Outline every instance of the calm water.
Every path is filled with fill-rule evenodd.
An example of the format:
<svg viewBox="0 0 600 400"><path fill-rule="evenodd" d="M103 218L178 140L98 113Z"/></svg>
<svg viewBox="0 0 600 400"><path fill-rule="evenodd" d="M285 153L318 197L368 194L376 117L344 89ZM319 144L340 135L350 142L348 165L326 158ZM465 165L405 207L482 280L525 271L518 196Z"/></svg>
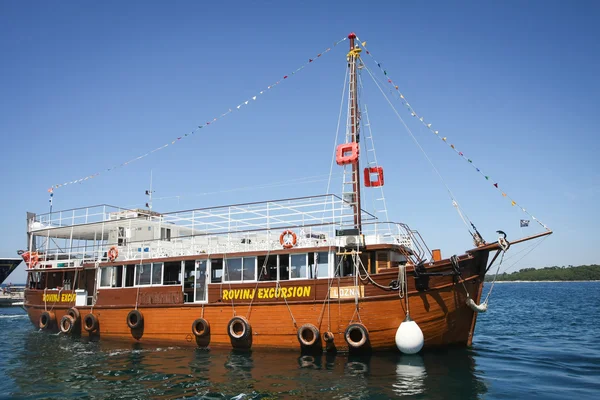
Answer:
<svg viewBox="0 0 600 400"><path fill-rule="evenodd" d="M190 348L164 347L85 342L67 337L36 332L20 308L0 309L0 398L150 398L265 399L278 398L347 399L351 398L380 399L400 397L422 399L468 399L483 398L600 399L600 282L577 283L516 283L496 285L488 313L479 316L473 348L426 352L417 356L377 355L367 358L340 356L303 357L294 352L272 352L259 350L249 353L240 353L224 350L195 350Z"/></svg>

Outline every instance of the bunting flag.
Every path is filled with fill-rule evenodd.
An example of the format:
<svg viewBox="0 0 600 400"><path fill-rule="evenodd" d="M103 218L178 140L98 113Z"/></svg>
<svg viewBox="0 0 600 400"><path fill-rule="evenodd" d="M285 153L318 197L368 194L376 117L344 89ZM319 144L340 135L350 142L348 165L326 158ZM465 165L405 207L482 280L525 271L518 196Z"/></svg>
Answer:
<svg viewBox="0 0 600 400"><path fill-rule="evenodd" d="M529 220L525 220L521 219L520 222L520 227L528 227L529 225L530 220L529 222Z"/></svg>
<svg viewBox="0 0 600 400"><path fill-rule="evenodd" d="M440 139L458 155L474 168L482 177L489 181L491 177L482 172L482 170L475 165L472 159L466 157L463 152L458 150L454 144L448 142L448 138L446 137L439 136L439 130L435 130L430 122L426 120L423 116L419 115L399 89L399 87L393 80L386 69L382 65L379 61L377 61L371 52L366 46L366 42L360 41L357 36L357 39L366 54L368 54L383 74L387 82L391 87L390 92L398 94L398 98L407 109L409 111L410 115L418 119L426 128ZM504 191L500 188L498 183L492 180L494 186L502 195L504 197L511 201L511 206L517 206L525 213L541 225L544 229L549 230L547 226L537 219L524 208L520 205Z"/></svg>
<svg viewBox="0 0 600 400"><path fill-rule="evenodd" d="M302 70L307 66L330 51L339 44L347 39L347 36L336 42L332 46L317 54L316 57L311 58L295 70L289 74L285 75L279 80L268 86L249 99L242 102L233 108L230 108L225 112L219 116L207 121L203 124L199 125L192 131L176 138L169 142L146 153L117 165L111 167L79 179L74 180L51 186L48 190L52 195L53 190L69 185L77 183L82 183L98 176L102 173L108 172L125 166L148 156L156 152L164 149L177 143L186 137L191 136L229 114L247 105L252 101L255 101L261 95L272 89ZM51 197L50 202L53 201Z"/></svg>

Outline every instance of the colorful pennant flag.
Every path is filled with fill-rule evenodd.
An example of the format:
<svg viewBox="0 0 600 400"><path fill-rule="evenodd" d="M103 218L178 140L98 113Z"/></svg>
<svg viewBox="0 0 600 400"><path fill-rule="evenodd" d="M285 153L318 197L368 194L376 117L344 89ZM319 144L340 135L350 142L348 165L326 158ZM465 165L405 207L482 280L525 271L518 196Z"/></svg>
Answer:
<svg viewBox="0 0 600 400"><path fill-rule="evenodd" d="M210 120L204 124L199 126L191 132L177 138L147 153L122 163L103 170L103 172L108 172L118 168L123 167L133 162L146 157L153 153L164 149L171 145L173 145L185 137L193 135L201 129L210 125L232 112L233 108L229 108L229 110L221 115ZM81 183L85 181L96 177L101 174L100 171L86 177L54 185L47 190L52 194L52 190L77 183ZM283 80L287 79L291 76L304 69L309 64L313 62L313 59L309 59L309 61L305 63L291 73L283 76ZM268 86L266 90L261 90L258 95L260 95L280 84L283 81L276 81L275 83ZM247 100L234 107L239 110L242 107L249 104L249 100ZM331 46L322 52L318 54L316 58L318 58L332 50ZM334 47L348 39L345 37L334 43ZM250 99L256 100L258 96L257 94Z"/></svg>
<svg viewBox="0 0 600 400"><path fill-rule="evenodd" d="M432 129L432 123L428 122L424 117L419 115L413 107L409 104L404 95L400 91L397 84L393 82L393 78L388 73L388 71L383 69L380 62L376 60L371 51L367 50L366 46L366 42L362 42L358 40L367 54L368 54L381 71L390 85L394 90L390 89L392 93L396 92L399 96L400 100L410 113L410 116L417 117L420 122L433 133L438 136L441 140L466 161L480 174L487 180L490 180L490 176L486 175L475 165L471 159L464 156L463 152L458 150L454 144L449 144L446 137L439 137L439 130ZM492 185L501 192L503 197L507 197L511 202L512 206L518 205L515 200L509 196L499 188L497 182ZM549 228L519 205L520 208L534 220L547 230L549 230Z"/></svg>

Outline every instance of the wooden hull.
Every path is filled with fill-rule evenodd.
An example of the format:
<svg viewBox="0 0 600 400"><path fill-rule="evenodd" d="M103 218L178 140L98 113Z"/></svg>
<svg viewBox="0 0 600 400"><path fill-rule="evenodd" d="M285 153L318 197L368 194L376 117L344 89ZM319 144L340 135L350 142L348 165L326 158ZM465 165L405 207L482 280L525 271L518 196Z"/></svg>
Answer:
<svg viewBox="0 0 600 400"><path fill-rule="evenodd" d="M240 290L238 298L228 291L235 285L213 284L208 286L209 304L183 303L180 287L153 287L100 290L95 307L77 307L82 317L91 312L99 319L99 330L91 335L97 338L196 346L196 339L192 332L192 322L201 317L210 323L210 346L233 346L228 331L229 321L235 316L245 317L251 325L251 347L299 349L298 328L305 324L313 324L318 328L321 339L324 332L333 332L335 348L339 351L349 350L344 333L351 323L361 322L368 330L368 345L365 350L396 350L395 332L406 316L406 299L400 298L398 291L385 290L369 282L358 282L362 286L360 298L331 298L331 293L342 293L344 288L355 286L355 277L328 279L296 280L281 283L282 288L300 287L308 288L297 292L305 297L272 298L276 282L264 282L241 285L237 284L233 290ZM488 253L480 252L473 255L462 256L459 260L461 279L451 274L431 277L427 291L417 291L412 270L408 269L408 305L411 317L423 331L426 349L450 345L467 346L471 344L477 315L466 305L467 294L479 303ZM57 331L57 324L74 304L74 296L65 291L55 298L55 303L43 302L43 290L27 290L25 305L31 322L37 327L44 310L51 310L57 317L52 329ZM375 282L385 287L398 278L398 268L372 275ZM144 320L142 328L130 329L126 321L128 313L136 307L136 301ZM447 272L453 270L449 260L443 260L427 267L428 272ZM78 323L75 328L76 334L89 335ZM271 299L259 299L258 292L266 294L271 293ZM253 296L244 299L244 292L253 291ZM326 348L322 339L315 348Z"/></svg>

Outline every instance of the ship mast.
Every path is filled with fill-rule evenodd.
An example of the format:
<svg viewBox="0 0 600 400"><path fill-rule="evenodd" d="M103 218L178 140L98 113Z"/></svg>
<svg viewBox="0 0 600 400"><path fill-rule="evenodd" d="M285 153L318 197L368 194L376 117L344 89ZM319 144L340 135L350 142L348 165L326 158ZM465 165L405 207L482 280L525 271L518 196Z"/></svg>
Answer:
<svg viewBox="0 0 600 400"><path fill-rule="evenodd" d="M349 109L351 142L356 143L359 147L359 126L360 116L358 108L357 79L357 66L361 50L355 43L356 36L353 32L348 35L350 50L348 54L349 78ZM352 165L353 199L352 205L354 213L354 226L361 233L361 211L360 180L360 173L359 158L357 153L357 159Z"/></svg>

